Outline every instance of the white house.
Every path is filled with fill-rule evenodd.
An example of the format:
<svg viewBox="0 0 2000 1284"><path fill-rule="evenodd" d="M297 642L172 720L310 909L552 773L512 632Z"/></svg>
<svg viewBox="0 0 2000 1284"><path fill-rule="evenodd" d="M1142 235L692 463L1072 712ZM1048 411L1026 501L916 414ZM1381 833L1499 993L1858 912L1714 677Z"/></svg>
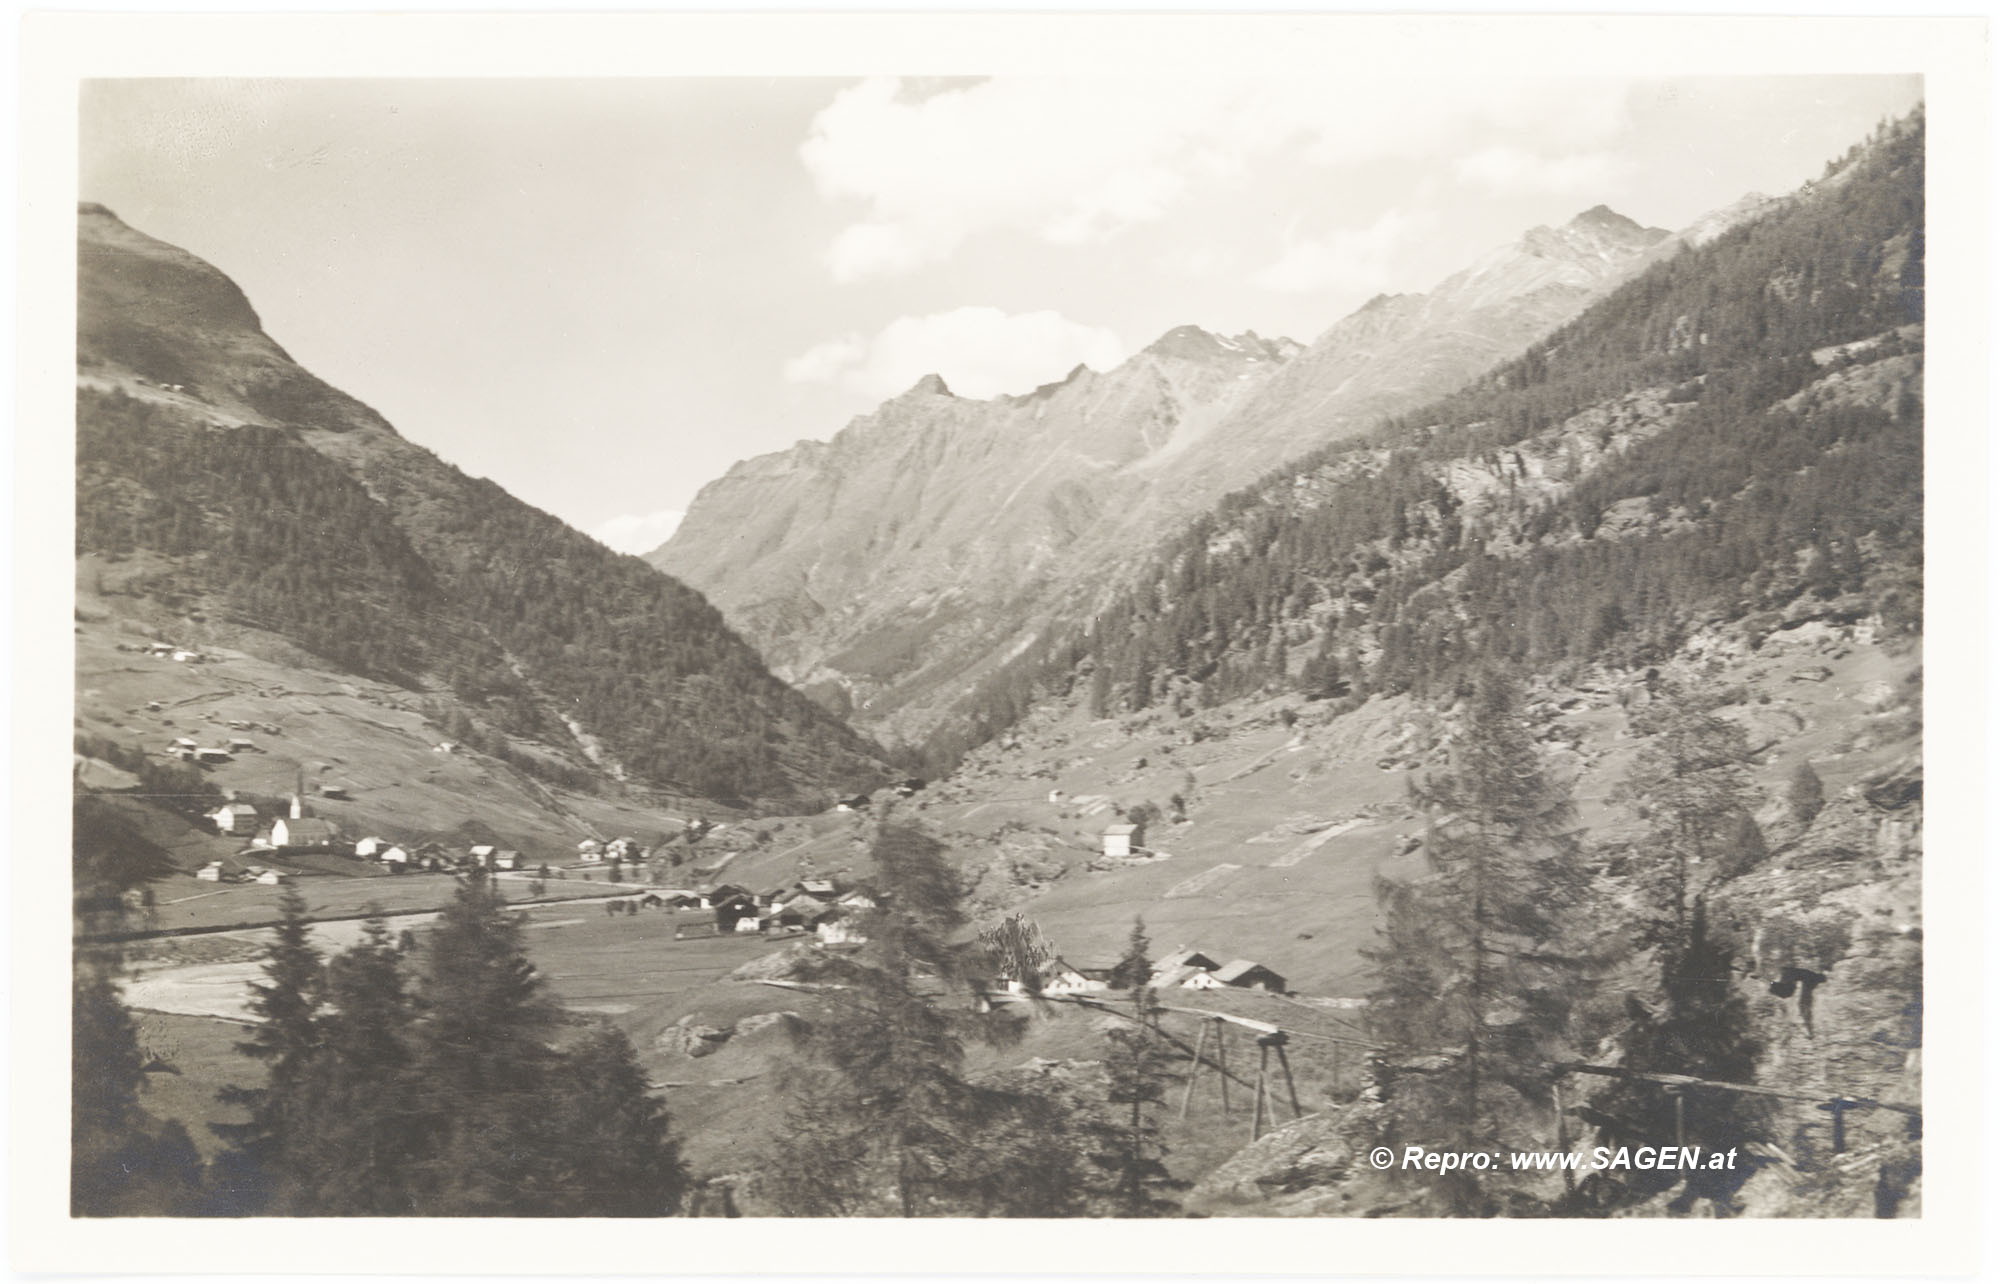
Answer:
<svg viewBox="0 0 2000 1284"><path fill-rule="evenodd" d="M498 850L497 845L491 844L477 844L469 847L469 856L486 865Z"/></svg>
<svg viewBox="0 0 2000 1284"><path fill-rule="evenodd" d="M201 881L219 882L222 874L222 864L219 860L210 862L196 871L194 876Z"/></svg>
<svg viewBox="0 0 2000 1284"><path fill-rule="evenodd" d="M255 882L264 885L279 885L290 881L290 876L273 869L267 868L257 875Z"/></svg>
<svg viewBox="0 0 2000 1284"><path fill-rule="evenodd" d="M299 818L283 817L274 822L271 831L271 845L277 848L321 848L331 846L338 838L337 830L327 821L311 818Z"/></svg>
<svg viewBox="0 0 2000 1284"><path fill-rule="evenodd" d="M1103 981L1093 980L1058 957L1042 960L1037 969L1040 993L1047 995L1063 995L1106 990L1107 986ZM1029 987L1017 978L1009 978L1005 988L1012 993L1026 993Z"/></svg>
<svg viewBox="0 0 2000 1284"><path fill-rule="evenodd" d="M374 836L369 836L357 841L354 850L356 856L366 858L377 857L388 845L387 840Z"/></svg>
<svg viewBox="0 0 2000 1284"><path fill-rule="evenodd" d="M834 906L819 915L812 925L816 937L822 945L865 943L866 937L862 929L860 916L840 906Z"/></svg>
<svg viewBox="0 0 2000 1284"><path fill-rule="evenodd" d="M230 802L209 813L209 818L214 821L218 832L224 834L254 834L260 826L261 818L255 807L246 803Z"/></svg>
<svg viewBox="0 0 2000 1284"><path fill-rule="evenodd" d="M386 864L399 864L406 865L411 861L410 853L400 845L390 845L380 850L376 858Z"/></svg>
<svg viewBox="0 0 2000 1284"><path fill-rule="evenodd" d="M1126 823L1109 826L1102 832L1103 854L1106 857L1130 857L1137 826Z"/></svg>

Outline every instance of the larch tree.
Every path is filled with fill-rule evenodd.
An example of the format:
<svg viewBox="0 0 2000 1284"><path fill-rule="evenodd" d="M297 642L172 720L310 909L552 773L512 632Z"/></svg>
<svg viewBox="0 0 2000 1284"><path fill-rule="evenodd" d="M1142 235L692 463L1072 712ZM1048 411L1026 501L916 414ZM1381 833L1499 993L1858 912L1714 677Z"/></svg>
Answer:
<svg viewBox="0 0 2000 1284"><path fill-rule="evenodd" d="M790 1069L783 1150L771 1156L762 1186L782 1211L791 1215L1058 1215L1073 1205L1081 1180L1060 1117L1031 1095L975 1083L966 1076L965 1055L968 1041L999 1036L994 1018L971 1011L972 980L958 937L965 927L961 880L942 845L913 825L885 821L872 847L878 907L862 916L866 942L853 953L827 954L811 969L811 978L827 985L827 1014L801 1037L802 1062Z"/></svg>
<svg viewBox="0 0 2000 1284"><path fill-rule="evenodd" d="M1151 948L1143 917L1135 914L1125 952L1113 969L1109 979L1111 989L1139 991L1145 988L1152 974Z"/></svg>
<svg viewBox="0 0 2000 1284"><path fill-rule="evenodd" d="M1543 1118L1549 1063L1569 1050L1569 1016L1589 970L1586 960L1566 948L1570 914L1585 890L1568 790L1550 777L1522 719L1514 681L1503 670L1489 669L1476 682L1450 771L1428 779L1414 792L1431 819L1425 847L1430 873L1409 883L1384 880L1377 887L1383 918L1380 944L1364 952L1378 968L1367 1019L1397 1075L1389 1102L1395 1127L1411 1141L1472 1151L1520 1140ZM1443 1176L1438 1192L1451 1213L1475 1214L1492 1210L1491 1194L1471 1172Z"/></svg>
<svg viewBox="0 0 2000 1284"><path fill-rule="evenodd" d="M1705 900L1697 895L1691 907L1685 939L1663 945L1658 952L1660 984L1653 1007L1628 997L1627 1026L1620 1037L1627 1068L1734 1083L1753 1083L1760 1047L1747 1001L1737 991L1733 952L1710 933ZM1714 1089L1683 1087L1678 1110L1673 1096L1651 1083L1615 1080L1590 1095L1589 1106L1604 1143L1615 1145L1695 1145L1707 1152L1740 1148L1767 1135L1769 1117L1766 1098ZM1686 1196L1706 1195L1726 1208L1733 1181L1740 1181L1747 1169L1728 1174L1688 1173ZM1682 1173L1615 1173L1636 1198L1650 1195L1679 1183Z"/></svg>
<svg viewBox="0 0 2000 1284"><path fill-rule="evenodd" d="M1743 729L1713 713L1713 702L1678 686L1663 686L1659 698L1633 720L1633 729L1645 737L1621 789L1647 822L1640 879L1655 921L1647 927L1653 939L1685 944L1692 898L1721 871L1744 867L1762 854L1762 835L1745 832L1744 821L1754 822L1749 766L1753 758Z"/></svg>
<svg viewBox="0 0 2000 1284"><path fill-rule="evenodd" d="M1133 986L1132 1023L1116 1025L1106 1032L1106 1113L1096 1128L1090 1158L1106 1177L1104 1200L1111 1215L1136 1218L1170 1216L1180 1208L1172 1193L1188 1188L1189 1182L1175 1178L1166 1164L1168 1151L1160 1118L1174 1075L1174 1060L1159 1029L1160 1005L1143 978ZM1135 960L1143 965L1143 925L1135 919L1134 946L1120 966Z"/></svg>

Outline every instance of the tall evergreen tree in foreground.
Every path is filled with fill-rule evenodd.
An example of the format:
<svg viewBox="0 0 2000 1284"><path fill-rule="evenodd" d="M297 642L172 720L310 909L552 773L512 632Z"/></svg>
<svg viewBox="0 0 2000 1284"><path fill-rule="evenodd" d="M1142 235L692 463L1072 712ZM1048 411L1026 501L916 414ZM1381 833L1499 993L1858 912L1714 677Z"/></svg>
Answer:
<svg viewBox="0 0 2000 1284"><path fill-rule="evenodd" d="M1133 987L1133 1023L1116 1025L1106 1032L1107 1117L1098 1127L1091 1158L1109 1178L1108 1212L1120 1217L1153 1217L1173 1215L1180 1207L1170 1193L1188 1188L1189 1183L1175 1178L1166 1165L1167 1148L1160 1118L1174 1074L1173 1058L1158 1027L1161 1009L1150 986L1142 980ZM1120 966L1145 965L1143 923L1135 919L1132 945Z"/></svg>
<svg viewBox="0 0 2000 1284"><path fill-rule="evenodd" d="M1752 755L1743 729L1713 713L1713 702L1679 687L1665 687L1652 705L1633 719L1633 730L1646 737L1621 788L1643 813L1648 826L1639 864L1639 879L1653 919L1646 929L1651 939L1685 949L1691 901L1713 878L1746 868L1764 855L1761 834L1755 831L1749 769Z"/></svg>
<svg viewBox="0 0 2000 1284"><path fill-rule="evenodd" d="M159 1120L142 1106L139 1096L145 1080L145 1060L132 1019L118 995L113 973L88 965L79 969L73 983L70 1191L72 1216L181 1216L200 1211L203 1163L180 1123Z"/></svg>
<svg viewBox="0 0 2000 1284"><path fill-rule="evenodd" d="M378 917L365 922L361 941L329 962L325 992L331 1010L320 1017L323 1051L312 1065L314 1116L297 1121L291 1144L306 1160L296 1203L315 1212L382 1216L407 1214L414 1208L411 1181L413 1131L418 1120L411 1106L409 1079L415 1036L415 1010L401 969L402 960L385 921Z"/></svg>
<svg viewBox="0 0 2000 1284"><path fill-rule="evenodd" d="M73 931L76 942L72 964L70 1208L73 1216L175 1216L199 1212L205 1167L181 1124L156 1118L141 1102L149 1061L118 989L125 962L120 946L100 939L127 925L126 897L165 867L162 853L89 795L79 795L73 805Z"/></svg>
<svg viewBox="0 0 2000 1284"><path fill-rule="evenodd" d="M322 1111L312 1062L323 1046L319 1017L325 981L325 961L311 941L307 905L297 887L287 885L279 898L280 919L263 966L264 981L251 983L250 1011L260 1019L246 1038L235 1045L237 1051L266 1065L266 1082L256 1087L227 1086L218 1094L223 1101L247 1108L248 1122L212 1126L230 1145L217 1166L224 1212L290 1211L298 1178L310 1172L312 1162L291 1139L315 1127Z"/></svg>
<svg viewBox="0 0 2000 1284"><path fill-rule="evenodd" d="M628 1040L614 1028L597 1029L563 1048L561 1015L524 950L519 921L482 876L464 882L428 937L414 983L384 921L370 920L359 942L323 968L307 941L302 901L289 900L252 1003L262 1020L240 1048L267 1066L264 1085L234 1093L252 1109L250 1122L233 1128L230 1172L239 1210L314 1216L659 1216L674 1211L686 1182L663 1106L651 1096Z"/></svg>
<svg viewBox="0 0 2000 1284"><path fill-rule="evenodd" d="M1684 689L1672 689L1633 721L1634 728L1647 736L1623 789L1648 822L1636 864L1642 918L1638 939L1653 948L1661 979L1652 994L1627 1000L1623 1063L1631 1069L1739 1083L1753 1082L1760 1043L1754 1034L1747 1002L1736 993L1732 950L1711 931L1703 890L1763 859L1763 840L1754 820L1748 743L1743 729L1713 713L1713 702ZM1674 1098L1653 1084L1615 1082L1594 1092L1589 1103L1606 1141L1661 1145L1684 1143L1725 1150L1761 1137L1767 1115L1761 1098L1715 1090L1684 1089L1677 1118ZM1678 1174L1622 1175L1630 1192L1642 1197L1677 1184ZM1690 1176L1685 1195L1708 1194L1726 1208L1727 1184L1705 1174Z"/></svg>
<svg viewBox="0 0 2000 1284"><path fill-rule="evenodd" d="M1504 671L1489 669L1478 678L1451 771L1425 781L1415 794L1431 818L1426 842L1429 876L1405 884L1384 880L1377 888L1383 914L1382 943L1366 953L1379 971L1367 1015L1388 1063L1402 1068L1389 1095L1391 1116L1403 1141L1470 1151L1535 1140L1534 1129L1546 1119L1547 1063L1567 1052L1569 1016L1583 979L1585 963L1565 948L1569 915L1585 887L1572 828L1574 812L1567 790L1549 778L1521 717L1515 683ZM1503 1179L1452 1172L1436 1183L1445 1210L1465 1216L1495 1211L1492 1183Z"/></svg>
<svg viewBox="0 0 2000 1284"><path fill-rule="evenodd" d="M1633 998L1627 1005L1630 1023L1621 1038L1625 1065L1633 1069L1739 1083L1753 1082L1761 1044L1754 1033L1748 1003L1736 992L1732 950L1711 935L1704 900L1698 896L1691 907L1685 939L1663 945L1659 951L1660 983L1656 1011ZM1700 1146L1704 1152L1739 1149L1766 1134L1769 1116L1766 1098L1711 1089L1683 1088L1678 1116L1674 1097L1650 1082L1613 1081L1590 1096L1590 1106L1606 1144ZM1726 1209L1729 1190L1749 1172L1747 1164L1727 1173L1689 1172L1685 1197L1708 1196ZM1674 1187L1684 1175L1676 1172L1613 1174L1637 1197Z"/></svg>
<svg viewBox="0 0 2000 1284"><path fill-rule="evenodd" d="M884 823L872 848L879 906L864 917L865 944L852 953L827 955L811 972L827 985L827 1013L801 1040L802 1062L791 1069L783 1151L771 1156L763 1186L783 1212L791 1215L1002 1216L1073 1216L1082 1204L1082 1172L1069 1122L1056 1104L1027 1093L974 1083L965 1074L965 1046L973 1039L1004 1037L995 1020L970 1011L971 980L955 940L964 927L961 880L942 845L912 825Z"/></svg>

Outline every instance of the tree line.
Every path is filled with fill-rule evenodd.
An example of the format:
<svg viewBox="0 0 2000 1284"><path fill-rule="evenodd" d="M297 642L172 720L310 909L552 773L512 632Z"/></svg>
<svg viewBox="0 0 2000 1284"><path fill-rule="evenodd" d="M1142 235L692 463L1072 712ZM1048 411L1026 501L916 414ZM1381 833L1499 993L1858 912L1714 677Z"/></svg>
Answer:
<svg viewBox="0 0 2000 1284"><path fill-rule="evenodd" d="M72 1207L76 1215L293 1216L662 1216L675 1211L687 1183L663 1105L652 1095L628 1039L608 1023L573 1030L525 954L519 923L489 883L467 879L420 945L393 937L383 919L368 920L358 943L330 957L315 946L303 899L288 887L260 981L251 986L254 1023L237 1050L263 1068L260 1083L224 1087L219 1096L248 1116L241 1122L212 1125L224 1148L205 1164L180 1125L153 1119L137 1104L146 1069L133 1023L116 995L116 956L98 947L79 961L74 997Z"/></svg>

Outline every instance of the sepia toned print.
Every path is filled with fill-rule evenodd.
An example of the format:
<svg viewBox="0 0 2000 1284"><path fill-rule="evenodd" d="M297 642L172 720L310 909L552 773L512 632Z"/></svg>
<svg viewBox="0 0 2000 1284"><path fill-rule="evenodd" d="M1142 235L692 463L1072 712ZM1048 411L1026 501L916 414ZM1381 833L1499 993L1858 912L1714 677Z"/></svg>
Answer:
<svg viewBox="0 0 2000 1284"><path fill-rule="evenodd" d="M71 1216L83 1218L1909 1218L1923 1216L1926 87L1922 76L1410 79L1352 85L1060 75L898 79L86 80L78 105Z"/></svg>

